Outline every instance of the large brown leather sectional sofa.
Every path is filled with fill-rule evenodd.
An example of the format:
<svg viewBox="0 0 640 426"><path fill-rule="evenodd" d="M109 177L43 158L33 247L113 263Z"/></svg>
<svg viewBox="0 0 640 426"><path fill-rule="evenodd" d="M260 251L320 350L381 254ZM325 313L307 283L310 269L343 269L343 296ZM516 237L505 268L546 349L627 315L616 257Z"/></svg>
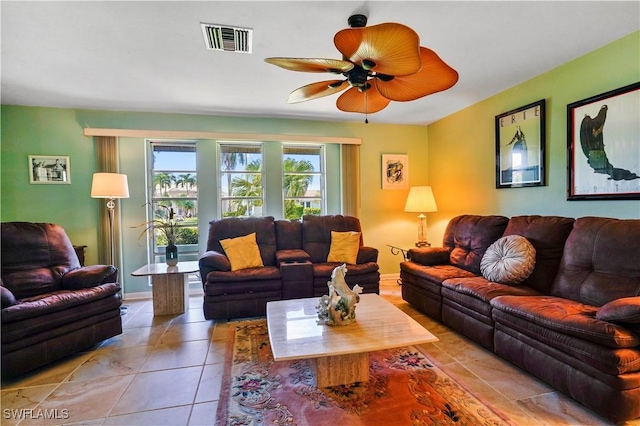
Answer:
<svg viewBox="0 0 640 426"><path fill-rule="evenodd" d="M327 262L331 244L331 231L344 232L349 231L362 232L359 219L350 216L334 215L318 216L306 215L300 220L275 220L272 216L253 218L227 218L210 222L207 250L200 258L199 262L204 291L204 314L206 319L226 319L266 315L266 302L278 300L320 296L328 293L327 285L333 269L341 263ZM346 281L349 286L360 285L365 293L379 293L380 272L377 262L378 250L363 245L362 233L356 263L347 265ZM264 266L233 271L220 240L244 236L254 232Z"/></svg>
<svg viewBox="0 0 640 426"><path fill-rule="evenodd" d="M409 260L401 264L402 295L405 300L430 316L506 359L610 420L620 422L640 417L640 221L590 217L576 219L552 216L523 216L513 217L464 215L452 219L446 230L441 248L416 248L409 251ZM531 275L518 285L507 285L489 281L482 276L480 262L487 248L498 239L508 235L522 235L533 245L536 251L535 267Z"/></svg>
<svg viewBox="0 0 640 426"><path fill-rule="evenodd" d="M121 299L116 267L108 265L81 267L74 248L62 227L48 223L6 222L1 225L1 283L2 378L7 379L44 365L89 347L108 338L123 333L120 313Z"/></svg>

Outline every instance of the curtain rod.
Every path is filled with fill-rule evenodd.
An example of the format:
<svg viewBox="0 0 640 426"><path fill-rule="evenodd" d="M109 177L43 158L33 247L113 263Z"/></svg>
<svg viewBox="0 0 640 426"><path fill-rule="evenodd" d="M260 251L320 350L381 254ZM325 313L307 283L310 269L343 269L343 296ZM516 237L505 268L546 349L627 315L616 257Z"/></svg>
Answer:
<svg viewBox="0 0 640 426"><path fill-rule="evenodd" d="M157 130L121 129L99 128L84 128L84 136L111 136L115 137L183 139L203 139L226 140L265 141L271 140L278 141L308 142L319 143L330 143L352 145L362 145L362 138L341 137L298 135L276 134L244 133L209 132L197 131L179 131Z"/></svg>

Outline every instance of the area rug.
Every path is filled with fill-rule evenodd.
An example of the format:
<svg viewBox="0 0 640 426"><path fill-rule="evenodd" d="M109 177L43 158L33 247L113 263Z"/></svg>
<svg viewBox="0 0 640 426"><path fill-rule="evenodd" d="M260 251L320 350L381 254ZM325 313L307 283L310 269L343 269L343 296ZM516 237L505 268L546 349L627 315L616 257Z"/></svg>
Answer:
<svg viewBox="0 0 640 426"><path fill-rule="evenodd" d="M368 382L319 389L315 387L314 374L309 360L274 362L269 342L266 319L230 323L229 336L221 391L215 425L297 425L302 426L345 425L513 425L508 419L479 399L454 380L417 348L413 346L370 353L370 378Z"/></svg>

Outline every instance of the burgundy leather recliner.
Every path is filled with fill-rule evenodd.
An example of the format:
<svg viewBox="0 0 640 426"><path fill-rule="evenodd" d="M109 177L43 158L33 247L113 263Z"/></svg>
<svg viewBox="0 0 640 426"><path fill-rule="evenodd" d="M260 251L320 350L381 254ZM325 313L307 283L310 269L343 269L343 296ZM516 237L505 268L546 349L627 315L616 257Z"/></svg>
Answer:
<svg viewBox="0 0 640 426"><path fill-rule="evenodd" d="M122 333L120 310L121 303L120 284L116 282L118 269L109 265L98 265L81 267L75 251L63 228L56 224L44 223L9 222L1 224L1 283L2 379L16 376L87 348L108 338Z"/></svg>

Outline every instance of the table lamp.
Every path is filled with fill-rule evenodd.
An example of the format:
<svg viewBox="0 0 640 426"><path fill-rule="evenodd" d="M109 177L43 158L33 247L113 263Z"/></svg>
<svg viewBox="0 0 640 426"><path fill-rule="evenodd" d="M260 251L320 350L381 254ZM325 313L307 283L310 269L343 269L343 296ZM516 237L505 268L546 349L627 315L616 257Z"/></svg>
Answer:
<svg viewBox="0 0 640 426"><path fill-rule="evenodd" d="M418 240L416 243L416 247L425 247L430 245L427 241L427 230L426 217L423 213L434 212L438 210L431 186L415 186L410 188L404 210L406 212L416 212L420 213L418 216Z"/></svg>
<svg viewBox="0 0 640 426"><path fill-rule="evenodd" d="M127 175L115 173L94 173L92 182L91 193L91 198L103 198L107 199L106 206L108 211L109 223L110 247L110 256L109 263L115 265L114 224L114 220L115 198L129 198Z"/></svg>

